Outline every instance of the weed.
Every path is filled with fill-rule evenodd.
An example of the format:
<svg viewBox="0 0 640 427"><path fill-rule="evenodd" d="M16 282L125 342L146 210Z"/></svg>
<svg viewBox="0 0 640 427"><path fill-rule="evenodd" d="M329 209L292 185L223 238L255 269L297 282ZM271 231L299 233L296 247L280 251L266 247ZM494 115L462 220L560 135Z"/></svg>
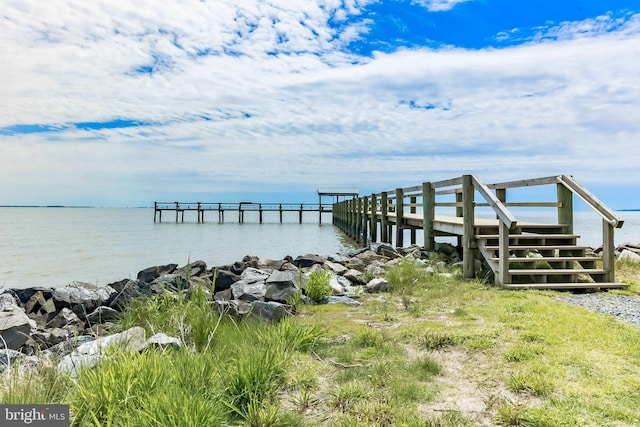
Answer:
<svg viewBox="0 0 640 427"><path fill-rule="evenodd" d="M333 291L329 284L331 277L330 273L325 270L318 270L311 273L305 285L307 297L316 301L320 301L332 295Z"/></svg>

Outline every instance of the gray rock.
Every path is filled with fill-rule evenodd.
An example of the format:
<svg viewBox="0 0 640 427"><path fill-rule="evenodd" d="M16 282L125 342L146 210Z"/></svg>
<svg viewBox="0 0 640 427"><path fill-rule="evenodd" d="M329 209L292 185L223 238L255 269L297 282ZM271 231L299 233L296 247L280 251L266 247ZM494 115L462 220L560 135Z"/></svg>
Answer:
<svg viewBox="0 0 640 427"><path fill-rule="evenodd" d="M374 252L370 250L367 250L363 252L357 255L356 254L356 258L362 260L365 264L365 265L375 261L379 259L381 255L379 255Z"/></svg>
<svg viewBox="0 0 640 427"><path fill-rule="evenodd" d="M27 341L32 330L35 326L21 308L14 304L12 304L15 300L6 298L2 303L0 314L0 348L4 348L16 350L20 349Z"/></svg>
<svg viewBox="0 0 640 427"><path fill-rule="evenodd" d="M362 260L358 258L352 258L347 265L351 268L349 269L354 269L360 271L364 271L364 268L365 270L367 264Z"/></svg>
<svg viewBox="0 0 640 427"><path fill-rule="evenodd" d="M216 270L215 275L215 291L218 292L224 290L229 289L232 284L240 280L240 277L229 270Z"/></svg>
<svg viewBox="0 0 640 427"><path fill-rule="evenodd" d="M51 328L44 330L37 330L31 334L31 339L34 340L40 349L46 349L61 343L71 338L74 334L67 329L57 328Z"/></svg>
<svg viewBox="0 0 640 427"><path fill-rule="evenodd" d="M0 294L0 311L4 310L6 306L7 307L11 307L19 305L18 304L18 300L11 294L7 292Z"/></svg>
<svg viewBox="0 0 640 427"><path fill-rule="evenodd" d="M193 277L200 276L207 272L207 264L203 261L195 261L186 266L180 268L177 273L185 277Z"/></svg>
<svg viewBox="0 0 640 427"><path fill-rule="evenodd" d="M353 269L349 269L343 276L348 279L352 282L357 284L360 285L365 285L366 283L364 276L360 271Z"/></svg>
<svg viewBox="0 0 640 427"><path fill-rule="evenodd" d="M0 373L3 372L15 362L19 361L21 359L26 355L18 351L10 349L0 349Z"/></svg>
<svg viewBox="0 0 640 427"><path fill-rule="evenodd" d="M265 302L261 301L256 301L252 303L251 315L267 321L279 321L283 318L289 315L285 305L272 301Z"/></svg>
<svg viewBox="0 0 640 427"><path fill-rule="evenodd" d="M49 328L63 328L68 326L75 327L80 329L84 329L84 323L74 312L67 308L63 308L58 313L52 320L48 322L46 326Z"/></svg>
<svg viewBox="0 0 640 427"><path fill-rule="evenodd" d="M231 289L230 288L225 290L217 292L214 295L214 300L217 301L228 301L233 299L233 294Z"/></svg>
<svg viewBox="0 0 640 427"><path fill-rule="evenodd" d="M366 272L371 275L376 276L381 276L385 275L386 271L384 267L385 265L384 263L378 260L366 266L365 271Z"/></svg>
<svg viewBox="0 0 640 427"><path fill-rule="evenodd" d="M345 292L345 287L339 282L338 277L343 277L341 276L335 276L330 279L329 284L333 291L333 294L339 296L344 294Z"/></svg>
<svg viewBox="0 0 640 427"><path fill-rule="evenodd" d="M328 260L326 259L328 258L313 254L307 254L303 256L299 256L295 259L293 263L296 267L301 268L305 268L310 267L315 264L319 264L321 265Z"/></svg>
<svg viewBox="0 0 640 427"><path fill-rule="evenodd" d="M258 262L258 268L264 270L268 270L272 271L281 270L283 266L286 262L285 260L280 260L260 259Z"/></svg>
<svg viewBox="0 0 640 427"><path fill-rule="evenodd" d="M191 284L186 277L186 273L182 272L183 273L179 273L165 274L160 276L153 281L151 285L152 292L154 292L155 287L153 286L155 285L165 290L173 292L177 292L185 290L190 288Z"/></svg>
<svg viewBox="0 0 640 427"><path fill-rule="evenodd" d="M377 254L381 256L386 258L393 259L401 257L401 254L392 246L388 244L382 243L377 244L372 244L371 249Z"/></svg>
<svg viewBox="0 0 640 427"><path fill-rule="evenodd" d="M24 311L25 309L26 314L32 314L46 316L56 311L56 308L53 299L46 299L42 291L36 291L29 299L25 304Z"/></svg>
<svg viewBox="0 0 640 427"><path fill-rule="evenodd" d="M64 356L59 362L57 367L60 372L70 375L72 377L77 377L81 370L95 367L100 363L101 355L97 354L82 354L72 353Z"/></svg>
<svg viewBox="0 0 640 427"><path fill-rule="evenodd" d="M252 284L250 283L264 282L270 277L271 273L266 271L251 267L249 267L244 270L240 276L240 280L246 283Z"/></svg>
<svg viewBox="0 0 640 427"><path fill-rule="evenodd" d="M79 336L72 336L65 341L62 342L51 347L43 352L46 356L50 356L52 357L59 358L72 352L80 345L94 340L93 336L85 335L81 335Z"/></svg>
<svg viewBox="0 0 640 427"><path fill-rule="evenodd" d="M45 299L50 299L52 295L53 289L44 287L29 287L31 288L19 289L14 289L12 290L15 295L18 299L18 304L24 304L32 297L34 293L38 292L42 292Z"/></svg>
<svg viewBox="0 0 640 427"><path fill-rule="evenodd" d="M351 306L358 306L362 304L359 302L349 297L345 296L331 296L322 301L322 303L331 304L345 304Z"/></svg>
<svg viewBox="0 0 640 427"><path fill-rule="evenodd" d="M292 296L299 288L300 276L294 272L290 271L274 271L266 282L266 288L265 299L269 301L274 301L287 304Z"/></svg>
<svg viewBox="0 0 640 427"><path fill-rule="evenodd" d="M367 283L366 287L366 291L370 293L376 293L384 291L387 289L389 284L387 280L383 278L374 278Z"/></svg>
<svg viewBox="0 0 640 427"><path fill-rule="evenodd" d="M229 300L225 301L219 300L218 301L214 301L213 306L222 315L228 315L234 317L240 317L248 314L251 310L251 304L247 302L243 301L235 300Z"/></svg>
<svg viewBox="0 0 640 427"><path fill-rule="evenodd" d="M127 350L142 351L146 346L145 330L141 327L133 327L123 332L105 337L98 338L98 339L81 344L75 349L74 353L82 355L101 355L108 347L115 347Z"/></svg>
<svg viewBox="0 0 640 427"><path fill-rule="evenodd" d="M86 321L90 324L95 324L109 322L114 321L118 318L119 314L115 309L105 306L100 306L95 310L87 316Z"/></svg>
<svg viewBox="0 0 640 427"><path fill-rule="evenodd" d="M624 248L618 257L618 260L636 263L640 263L640 255L632 251Z"/></svg>
<svg viewBox="0 0 640 427"><path fill-rule="evenodd" d="M149 283L154 282L152 281L164 274L170 274L176 271L178 264L169 264L167 265L150 267L139 272L137 276L137 280L142 282Z"/></svg>
<svg viewBox="0 0 640 427"><path fill-rule="evenodd" d="M323 268L337 275L342 275L349 270L348 269L348 268L343 265L339 263L333 262L328 260L323 264Z"/></svg>
<svg viewBox="0 0 640 427"><path fill-rule="evenodd" d="M250 302L254 301L263 300L266 294L267 288L264 282L255 282L249 283L243 280L240 280L232 285L231 289L234 299L239 300Z"/></svg>
<svg viewBox="0 0 640 427"><path fill-rule="evenodd" d="M129 307L133 301L142 295L141 290L139 286L139 282L126 279L125 283L117 282L117 287L113 287L113 285L108 285L116 290L116 294L113 298L110 304L110 307L120 311L123 311Z"/></svg>
<svg viewBox="0 0 640 427"><path fill-rule="evenodd" d="M53 293L52 297L58 309L65 307L74 311L81 319L85 318L87 314L93 312L99 305L108 305L117 293L114 289L108 286L101 287L97 287L91 284L80 282L74 282L65 287L55 289Z"/></svg>
<svg viewBox="0 0 640 427"><path fill-rule="evenodd" d="M157 333L148 339L146 343L147 347L153 347L165 349L171 347L178 349L178 348L182 347L182 344L178 338L171 337L163 333Z"/></svg>

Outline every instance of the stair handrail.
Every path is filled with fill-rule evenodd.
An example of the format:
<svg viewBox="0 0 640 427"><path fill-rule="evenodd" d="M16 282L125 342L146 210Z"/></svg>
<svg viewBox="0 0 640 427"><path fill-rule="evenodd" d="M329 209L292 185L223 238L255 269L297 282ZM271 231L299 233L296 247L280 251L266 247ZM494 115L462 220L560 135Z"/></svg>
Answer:
<svg viewBox="0 0 640 427"><path fill-rule="evenodd" d="M501 221L512 231L517 225L517 220L505 206L491 191L487 186L474 175L472 175L472 180L475 190L479 192L487 202L491 208L495 211L500 221Z"/></svg>
<svg viewBox="0 0 640 427"><path fill-rule="evenodd" d="M576 181L570 176L562 175L557 177L557 181L568 189L582 200L597 213L601 216L603 220L616 228L621 228L625 221L617 215L594 195Z"/></svg>

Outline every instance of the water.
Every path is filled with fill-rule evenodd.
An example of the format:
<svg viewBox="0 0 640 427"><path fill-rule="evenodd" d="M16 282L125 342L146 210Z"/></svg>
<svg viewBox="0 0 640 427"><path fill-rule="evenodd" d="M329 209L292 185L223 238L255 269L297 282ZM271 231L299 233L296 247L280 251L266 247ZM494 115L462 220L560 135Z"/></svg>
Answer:
<svg viewBox="0 0 640 427"><path fill-rule="evenodd" d="M258 224L256 212L246 212L244 224L237 224L233 214L227 213L225 224L218 224L216 214L209 214L206 224L197 224L195 212L185 214L185 224L171 222L153 223L153 209L0 208L0 287L63 286L75 280L104 285L125 278L135 278L139 270L150 266L171 263L183 265L189 261L204 260L210 267L232 263L247 255L256 255L262 258L281 259L287 255L295 256L308 253L327 255L346 251L354 246L331 223L330 214L323 214L323 225L318 224L318 213L310 212L303 214L303 224L298 224L298 213L285 213L284 224L279 224L278 213L265 213L264 224ZM574 232L582 236L579 244L595 247L601 245L602 226L600 218L594 212L574 212ZM617 245L626 241L640 244L640 212L618 212L625 221L624 228L615 230L615 241ZM555 222L554 213L547 210L539 212L513 212L518 219L542 222ZM422 233L418 230L416 243L421 244ZM410 242L407 231L404 242Z"/></svg>
<svg viewBox="0 0 640 427"><path fill-rule="evenodd" d="M331 215L323 214L323 225L318 225L318 212L303 213L303 224L298 224L298 213L284 213L284 223L280 224L277 212L264 214L264 224L258 224L257 213L247 211L244 224L238 224L231 212L227 213L224 224L217 224L217 214L209 214L204 224L198 224L195 213L185 213L185 223L166 222L153 223L153 209L14 208L0 208L0 287L64 286L74 280L103 285L125 278L136 278L138 271L150 266L171 263L185 265L189 261L204 260L210 267L233 263L248 254L270 259L281 259L287 255L295 256L310 253L329 255L351 249L350 243L331 223Z"/></svg>

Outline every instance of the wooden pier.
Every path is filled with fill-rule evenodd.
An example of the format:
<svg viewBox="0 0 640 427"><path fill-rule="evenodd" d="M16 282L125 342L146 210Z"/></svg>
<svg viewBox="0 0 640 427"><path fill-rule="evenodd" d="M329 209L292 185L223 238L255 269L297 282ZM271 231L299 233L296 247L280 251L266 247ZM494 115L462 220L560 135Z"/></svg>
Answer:
<svg viewBox="0 0 640 427"><path fill-rule="evenodd" d="M491 184L487 185L473 175L464 175L452 179L392 190L335 203L333 207L333 223L354 239L363 244L379 241L390 243L394 240L397 247L404 246L404 230L410 230L411 243L416 243L416 232L422 229L425 251L433 250L436 236L455 236L462 250L464 278L472 278L476 275L475 260L480 259L493 270L496 284L513 289L529 288L548 289L593 288L619 288L627 286L615 281L614 229L622 227L624 221L571 177L566 175ZM586 247L578 245L577 241L580 236L573 234L573 196L579 197L602 218L602 258L588 256ZM508 202L507 192L521 187L555 185L555 200L539 202ZM519 221L508 207L554 208L557 212L557 221L547 224Z"/></svg>
<svg viewBox="0 0 640 427"><path fill-rule="evenodd" d="M212 213L217 214L217 223L225 223L225 213L232 213L237 214L237 223L245 223L245 212L257 212L259 224L264 222L264 212L275 212L279 213L279 222L283 223L283 213L288 212L298 212L298 223L303 223L303 213L315 212L318 213L319 223L322 223L322 213L331 213L332 209L332 205L308 204L266 203L241 202L237 203L170 202L154 202L154 222L162 222L163 212L167 212L175 215L175 223L184 222L185 212L195 212L197 216L197 223L205 223L205 213Z"/></svg>

